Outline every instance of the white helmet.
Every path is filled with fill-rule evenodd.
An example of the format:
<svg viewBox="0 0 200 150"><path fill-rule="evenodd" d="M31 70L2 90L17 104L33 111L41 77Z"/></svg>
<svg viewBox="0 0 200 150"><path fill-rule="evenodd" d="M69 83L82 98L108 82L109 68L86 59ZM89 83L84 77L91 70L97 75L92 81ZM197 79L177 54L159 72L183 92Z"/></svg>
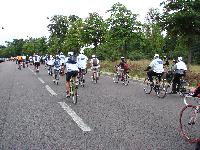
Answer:
<svg viewBox="0 0 200 150"><path fill-rule="evenodd" d="M159 54L155 54L154 57L155 58L159 58Z"/></svg>
<svg viewBox="0 0 200 150"><path fill-rule="evenodd" d="M182 57L178 57L178 61L182 61Z"/></svg>
<svg viewBox="0 0 200 150"><path fill-rule="evenodd" d="M60 51L60 55L63 55L62 51L61 53Z"/></svg>
<svg viewBox="0 0 200 150"><path fill-rule="evenodd" d="M95 58L97 56L93 55L92 54L92 58Z"/></svg>
<svg viewBox="0 0 200 150"><path fill-rule="evenodd" d="M80 51L80 54L84 54L84 50L82 48Z"/></svg>
<svg viewBox="0 0 200 150"><path fill-rule="evenodd" d="M68 56L72 56L73 54L73 52L68 52Z"/></svg>

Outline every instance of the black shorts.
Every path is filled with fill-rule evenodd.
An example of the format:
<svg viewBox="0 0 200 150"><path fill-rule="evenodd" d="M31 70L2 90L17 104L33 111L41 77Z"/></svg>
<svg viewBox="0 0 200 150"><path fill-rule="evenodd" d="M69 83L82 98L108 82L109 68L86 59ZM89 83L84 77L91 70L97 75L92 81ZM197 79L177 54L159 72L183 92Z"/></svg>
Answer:
<svg viewBox="0 0 200 150"><path fill-rule="evenodd" d="M76 77L78 75L78 71L70 71L72 72L67 72L66 75L66 81L70 81L71 77Z"/></svg>
<svg viewBox="0 0 200 150"><path fill-rule="evenodd" d="M35 65L36 66L40 66L40 62L35 62L34 66Z"/></svg>
<svg viewBox="0 0 200 150"><path fill-rule="evenodd" d="M22 61L23 60L18 60L18 64L20 64Z"/></svg>

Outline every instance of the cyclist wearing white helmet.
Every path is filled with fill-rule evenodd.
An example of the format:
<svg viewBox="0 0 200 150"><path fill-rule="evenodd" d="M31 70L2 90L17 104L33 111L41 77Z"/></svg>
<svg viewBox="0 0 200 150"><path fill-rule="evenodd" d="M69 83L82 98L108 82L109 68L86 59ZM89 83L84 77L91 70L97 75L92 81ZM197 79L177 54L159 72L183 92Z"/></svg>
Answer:
<svg viewBox="0 0 200 150"><path fill-rule="evenodd" d="M178 57L178 61L177 62L174 66L175 73L174 76L172 87L172 94L174 94L178 91L179 91L180 82L180 78L186 75L187 67L185 63L183 62L182 57ZM177 83L178 85L176 88Z"/></svg>
<svg viewBox="0 0 200 150"><path fill-rule="evenodd" d="M79 76L81 72L86 73L87 63L88 59L87 56L84 55L84 50L81 50L80 53L77 58L77 62L79 70Z"/></svg>
<svg viewBox="0 0 200 150"><path fill-rule="evenodd" d="M59 75L60 70L61 66L60 58L59 55L56 55L56 56L53 63L54 69L53 83L54 81L55 83L55 81Z"/></svg>
<svg viewBox="0 0 200 150"><path fill-rule="evenodd" d="M73 52L68 52L68 56L66 64L66 97L70 97L70 92L69 94L70 88L70 80L73 76L74 80L75 78L76 84L78 83L77 78L78 72L78 68L77 61L74 55L73 56Z"/></svg>
<svg viewBox="0 0 200 150"><path fill-rule="evenodd" d="M96 70L97 70L97 79L98 77L99 67L100 67L98 58L94 55L92 55L92 59L90 61L92 73L93 76L93 71ZM92 77L92 76L91 75L91 77Z"/></svg>
<svg viewBox="0 0 200 150"><path fill-rule="evenodd" d="M154 57L154 58L147 69L149 70L147 73L148 79L149 77L150 83L151 81L153 85L153 76L157 76L159 80L160 83L161 79L161 78L164 72L163 61L159 58L159 54L155 54Z"/></svg>

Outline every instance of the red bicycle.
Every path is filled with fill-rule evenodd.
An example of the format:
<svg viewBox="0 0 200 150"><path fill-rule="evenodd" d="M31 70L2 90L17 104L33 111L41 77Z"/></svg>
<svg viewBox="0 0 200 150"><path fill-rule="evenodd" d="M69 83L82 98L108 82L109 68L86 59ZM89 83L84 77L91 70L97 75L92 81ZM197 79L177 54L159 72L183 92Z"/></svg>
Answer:
<svg viewBox="0 0 200 150"><path fill-rule="evenodd" d="M190 143L195 143L200 142L200 119L198 119L198 117L200 113L200 98L196 97L193 97L192 94L187 94L189 95L185 95L184 100L184 102L186 106L181 110L180 115L179 121L180 125L180 132L184 139L185 139Z"/></svg>

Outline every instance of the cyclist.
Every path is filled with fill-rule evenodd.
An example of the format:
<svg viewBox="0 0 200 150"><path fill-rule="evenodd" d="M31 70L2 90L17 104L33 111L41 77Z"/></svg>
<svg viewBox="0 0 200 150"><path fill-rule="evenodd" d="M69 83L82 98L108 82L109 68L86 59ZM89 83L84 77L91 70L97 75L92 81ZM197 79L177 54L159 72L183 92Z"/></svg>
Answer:
<svg viewBox="0 0 200 150"><path fill-rule="evenodd" d="M81 49L80 53L77 58L77 62L79 70L79 74L78 77L80 77L81 73L85 74L86 73L87 63L88 59L87 56L84 55L84 51L82 50Z"/></svg>
<svg viewBox="0 0 200 150"><path fill-rule="evenodd" d="M29 57L30 65L33 65L33 57L31 56Z"/></svg>
<svg viewBox="0 0 200 150"><path fill-rule="evenodd" d="M26 56L24 54L22 57L23 68L25 68L26 58Z"/></svg>
<svg viewBox="0 0 200 150"><path fill-rule="evenodd" d="M149 70L147 73L147 75L151 83L152 86L154 84L153 80L153 76L157 76L160 83L161 79L161 78L164 72L163 61L159 58L159 54L155 54L154 57L154 58L150 64L147 68L147 70Z"/></svg>
<svg viewBox="0 0 200 150"><path fill-rule="evenodd" d="M61 65L61 71L60 69L61 72L60 73L64 75L65 61L65 55L61 52L59 56Z"/></svg>
<svg viewBox="0 0 200 150"><path fill-rule="evenodd" d="M92 74L91 78L93 78L93 71L96 70L97 72L97 80L99 77L98 73L99 71L99 67L100 67L98 58L94 55L92 55L92 59L90 61L91 66Z"/></svg>
<svg viewBox="0 0 200 150"><path fill-rule="evenodd" d="M59 71L61 66L60 59L59 55L56 55L53 65L54 67L54 71L53 82L55 82L55 79L56 81L58 74L59 76Z"/></svg>
<svg viewBox="0 0 200 150"><path fill-rule="evenodd" d="M26 64L28 68L29 59L29 56L27 54L26 59Z"/></svg>
<svg viewBox="0 0 200 150"><path fill-rule="evenodd" d="M76 83L77 86L78 84L77 78L78 72L78 67L76 59L73 52L68 52L68 57L66 63L66 96L67 98L70 97L70 79L73 77Z"/></svg>
<svg viewBox="0 0 200 150"><path fill-rule="evenodd" d="M40 61L41 58L38 54L38 52L35 56L34 54L34 62L36 71L39 71Z"/></svg>
<svg viewBox="0 0 200 150"><path fill-rule="evenodd" d="M52 75L52 68L54 61L54 59L52 55L49 55L47 59L48 73L50 75Z"/></svg>
<svg viewBox="0 0 200 150"><path fill-rule="evenodd" d="M125 62L125 57L122 56L121 59L120 63L116 66L118 67L117 70L122 76L121 80L123 81L124 79L124 74L128 73L129 66L128 65L126 61Z"/></svg>
<svg viewBox="0 0 200 150"><path fill-rule="evenodd" d="M175 71L172 87L172 94L174 94L178 92L179 91L180 83L180 78L186 75L187 68L186 64L182 61L182 57L178 57L178 61L174 66L173 70L175 70Z"/></svg>
<svg viewBox="0 0 200 150"><path fill-rule="evenodd" d="M20 54L18 57L17 55L18 65L18 69L22 68L21 67L20 64L21 66L22 60L22 56Z"/></svg>

